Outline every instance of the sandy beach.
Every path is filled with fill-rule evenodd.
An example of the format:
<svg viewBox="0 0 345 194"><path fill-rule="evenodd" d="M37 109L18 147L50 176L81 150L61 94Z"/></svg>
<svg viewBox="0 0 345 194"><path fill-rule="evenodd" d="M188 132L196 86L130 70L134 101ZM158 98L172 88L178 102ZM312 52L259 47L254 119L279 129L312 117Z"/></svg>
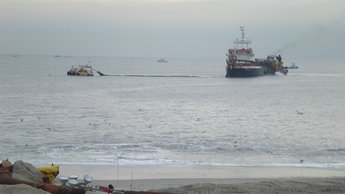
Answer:
<svg viewBox="0 0 345 194"><path fill-rule="evenodd" d="M139 193L136 191L143 191L178 194L215 194L238 193L314 193L318 194L323 193L345 193L345 169L308 168L304 167L236 167L174 166L170 165L154 166L126 166L84 165L60 165L60 176L76 175L82 180L84 175L88 174L94 177L93 185L107 186L111 184L118 190L133 193ZM0 194L30 194L47 193L43 191L33 188L28 185L0 185ZM59 182L56 178L54 183L59 184ZM102 193L98 192L90 192L93 193Z"/></svg>
<svg viewBox="0 0 345 194"><path fill-rule="evenodd" d="M95 180L92 184L104 185L113 184L117 189L124 190L128 190L145 191L150 190L185 194L204 193L202 194L238 193L345 193L345 169L303 168L305 167L204 167L171 166L167 165L163 166L101 166L79 165L60 165L60 175L67 176L73 174L82 177L86 174L92 175ZM119 173L116 172L119 168Z"/></svg>
<svg viewBox="0 0 345 194"><path fill-rule="evenodd" d="M238 178L278 178L301 177L340 177L345 176L345 169L339 168L315 168L299 166L297 167L267 167L255 166L251 167L213 166L186 166L164 165L139 165L135 166L125 165L69 165L65 164L60 166L60 176L76 175L80 177L84 176L86 174L90 175L96 180L123 180L154 179L179 179L183 178L190 179L215 179Z"/></svg>

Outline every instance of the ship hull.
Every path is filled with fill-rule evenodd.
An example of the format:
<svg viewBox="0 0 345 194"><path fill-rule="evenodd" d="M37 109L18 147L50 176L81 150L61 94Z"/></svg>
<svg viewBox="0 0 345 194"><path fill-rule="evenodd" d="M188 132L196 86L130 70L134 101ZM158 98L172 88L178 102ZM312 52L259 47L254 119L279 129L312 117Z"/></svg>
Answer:
<svg viewBox="0 0 345 194"><path fill-rule="evenodd" d="M229 69L228 67L226 77L231 78L251 77L253 77L263 76L264 72L263 68L246 68L240 67L242 68L235 68Z"/></svg>

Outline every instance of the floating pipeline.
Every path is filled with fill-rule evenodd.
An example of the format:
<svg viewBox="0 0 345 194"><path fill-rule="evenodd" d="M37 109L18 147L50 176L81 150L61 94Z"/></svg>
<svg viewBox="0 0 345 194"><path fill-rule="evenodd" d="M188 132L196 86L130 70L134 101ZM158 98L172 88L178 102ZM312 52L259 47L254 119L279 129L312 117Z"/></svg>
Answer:
<svg viewBox="0 0 345 194"><path fill-rule="evenodd" d="M153 75L147 74L149 75L143 74L105 74L101 73L104 74L101 76L115 76L132 77L188 77L186 78L190 77L201 78L201 77L206 78L209 76L205 76L189 75Z"/></svg>

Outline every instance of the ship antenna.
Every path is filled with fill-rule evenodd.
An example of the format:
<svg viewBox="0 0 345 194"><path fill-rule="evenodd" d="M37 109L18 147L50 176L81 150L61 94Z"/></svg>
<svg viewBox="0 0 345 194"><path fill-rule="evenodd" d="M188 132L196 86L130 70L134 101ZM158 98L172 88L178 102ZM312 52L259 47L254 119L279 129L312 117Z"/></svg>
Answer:
<svg viewBox="0 0 345 194"><path fill-rule="evenodd" d="M240 26L241 33L241 37L240 40L237 38L233 41L235 45L235 47L239 45L242 47L244 47L245 44L246 48L248 48L248 46L251 42L250 40L245 38L245 33L244 26Z"/></svg>
<svg viewBox="0 0 345 194"><path fill-rule="evenodd" d="M241 32L242 36L241 38L244 42L245 38L244 26L240 26L240 27Z"/></svg>
<svg viewBox="0 0 345 194"><path fill-rule="evenodd" d="M241 44L246 44L247 49L249 44L250 44L250 40L246 39L245 36L245 26L240 26L241 34L242 35L241 38Z"/></svg>

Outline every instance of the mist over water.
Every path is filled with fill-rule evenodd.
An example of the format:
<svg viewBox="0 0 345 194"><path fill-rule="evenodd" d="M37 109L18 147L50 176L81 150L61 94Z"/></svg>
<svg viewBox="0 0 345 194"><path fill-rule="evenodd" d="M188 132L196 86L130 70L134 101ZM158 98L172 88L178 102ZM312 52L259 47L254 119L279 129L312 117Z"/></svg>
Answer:
<svg viewBox="0 0 345 194"><path fill-rule="evenodd" d="M298 166L303 159L305 166L318 167L345 167L345 122L343 118L345 114L345 65L343 61L304 61L296 62L300 69L290 71L287 76L280 75L241 79L225 79L225 59L212 59L168 58L169 63L157 63L155 58L70 57L36 56L19 56L1 55L0 60L0 131L0 157L15 160L21 159L36 164L56 163L61 164L114 164L119 158L123 164L133 165L162 164L185 165L252 166ZM73 77L65 75L72 65L81 65L91 63L93 67L106 74L143 75L184 75L200 77L153 77L115 76Z"/></svg>

